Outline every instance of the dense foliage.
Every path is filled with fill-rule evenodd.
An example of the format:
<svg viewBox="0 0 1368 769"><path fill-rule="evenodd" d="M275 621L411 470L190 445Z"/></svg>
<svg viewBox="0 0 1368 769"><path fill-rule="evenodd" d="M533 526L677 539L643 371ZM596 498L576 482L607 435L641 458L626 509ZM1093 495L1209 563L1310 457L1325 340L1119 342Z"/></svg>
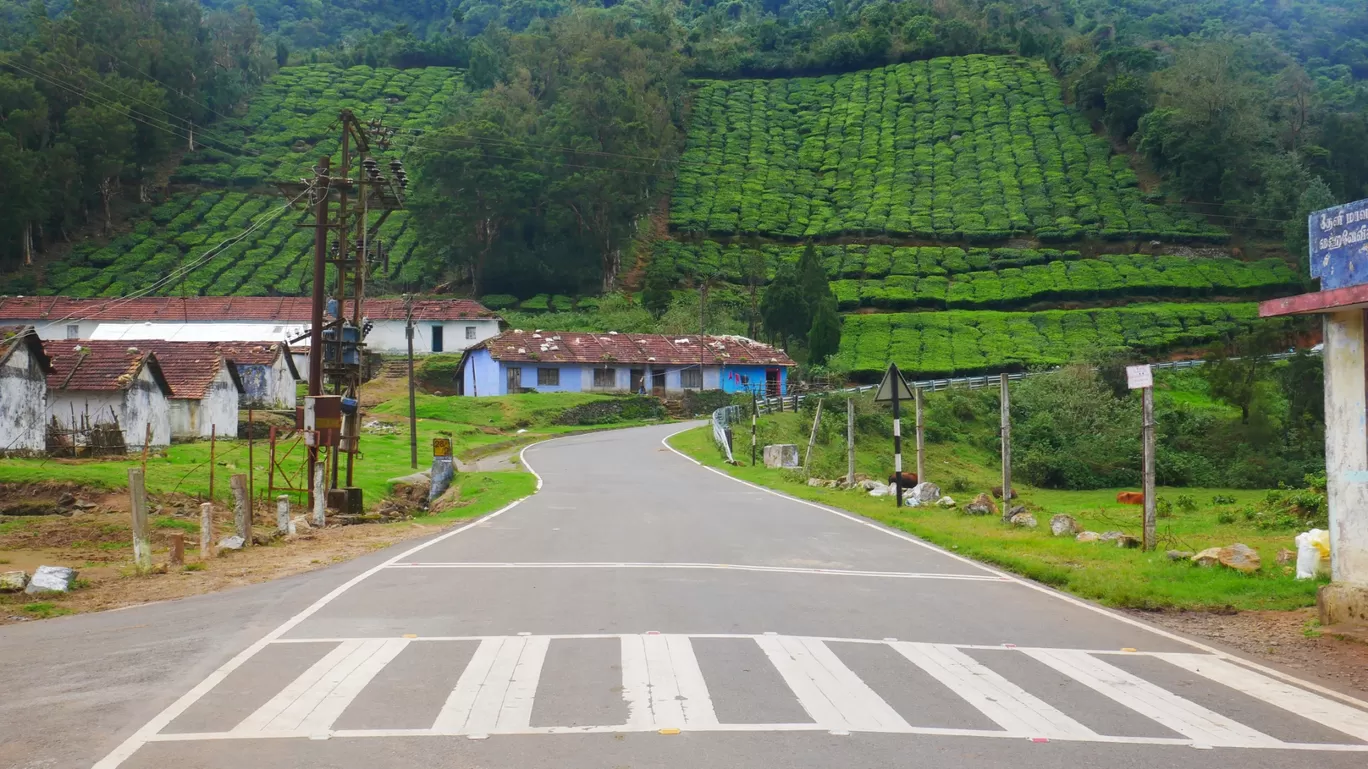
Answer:
<svg viewBox="0 0 1368 769"><path fill-rule="evenodd" d="M23 9L9 2L0 6L0 187L0 269L25 264L87 223L97 223L108 234L124 210L148 199L150 188L160 183L160 165L178 149L187 145L193 128L235 109L258 83L273 71L277 62L265 49L250 13L204 13L195 0L159 0L154 3L132 3L127 0L94 0L75 4L57 19L49 19L41 1ZM239 148L201 130L197 139L231 153Z"/></svg>
<svg viewBox="0 0 1368 769"><path fill-rule="evenodd" d="M911 376L966 375L1044 365L1064 365L1100 350L1130 350L1151 356L1175 349L1205 346L1248 329L1258 321L1256 304L1142 304L1133 307L1029 312L955 311L919 313L852 315L845 319L841 348L832 365L862 381L876 381L891 360Z"/></svg>
<svg viewBox="0 0 1368 769"><path fill-rule="evenodd" d="M742 233L794 238L857 234L883 234L932 239L999 240L1028 232L1044 240L1069 240L1087 235L1113 238L1222 239L1223 233L1195 218L1147 201L1124 157L1113 157L1105 141L1093 135L1086 119L1062 103L1057 81L1041 63L1010 57L969 56L928 60L839 76L763 81L707 82L696 92L689 136L671 203L671 223L680 230L724 234Z"/></svg>

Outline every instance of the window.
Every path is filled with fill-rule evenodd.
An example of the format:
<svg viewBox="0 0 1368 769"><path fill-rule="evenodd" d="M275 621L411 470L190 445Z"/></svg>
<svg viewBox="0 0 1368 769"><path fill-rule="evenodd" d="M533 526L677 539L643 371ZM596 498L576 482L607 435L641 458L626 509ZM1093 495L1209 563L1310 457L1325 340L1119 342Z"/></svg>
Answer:
<svg viewBox="0 0 1368 769"><path fill-rule="evenodd" d="M537 368L537 382L538 386L559 386L559 368Z"/></svg>
<svg viewBox="0 0 1368 769"><path fill-rule="evenodd" d="M702 372L700 368L696 367L682 369L680 373L681 381L681 387L684 389L691 389L702 390Z"/></svg>
<svg viewBox="0 0 1368 769"><path fill-rule="evenodd" d="M465 338L468 340L474 340L477 338L476 333L476 327L472 326L465 326Z"/></svg>
<svg viewBox="0 0 1368 769"><path fill-rule="evenodd" d="M593 369L593 385L595 389L612 389L616 387L616 370L609 368Z"/></svg>
<svg viewBox="0 0 1368 769"><path fill-rule="evenodd" d="M444 328L440 325L435 325L431 327L431 352L442 352L444 348Z"/></svg>
<svg viewBox="0 0 1368 769"><path fill-rule="evenodd" d="M79 325L66 325L66 339L80 339L80 329Z"/></svg>

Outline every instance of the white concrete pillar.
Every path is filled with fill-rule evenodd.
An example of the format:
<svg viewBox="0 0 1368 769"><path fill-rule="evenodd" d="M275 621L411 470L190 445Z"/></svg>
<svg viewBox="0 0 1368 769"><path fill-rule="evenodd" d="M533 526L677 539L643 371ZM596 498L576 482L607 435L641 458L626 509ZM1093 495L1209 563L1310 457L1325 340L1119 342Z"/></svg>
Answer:
<svg viewBox="0 0 1368 769"><path fill-rule="evenodd" d="M1365 367L1365 317L1363 309L1353 309L1324 315L1324 348L1327 482L1333 581L1368 586L1368 380Z"/></svg>

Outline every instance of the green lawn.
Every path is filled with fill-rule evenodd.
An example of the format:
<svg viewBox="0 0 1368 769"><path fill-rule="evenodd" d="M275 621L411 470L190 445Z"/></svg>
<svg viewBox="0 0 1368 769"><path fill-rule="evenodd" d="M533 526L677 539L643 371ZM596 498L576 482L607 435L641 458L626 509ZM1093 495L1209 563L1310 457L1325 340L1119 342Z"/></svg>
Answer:
<svg viewBox="0 0 1368 769"><path fill-rule="evenodd" d="M801 498L848 510L902 530L961 554L1111 606L1150 609L1290 609L1313 605L1319 580L1298 581L1274 561L1279 548L1291 548L1294 531L1262 531L1244 522L1220 524L1211 497L1220 494L1236 498L1235 505L1221 505L1219 509L1233 509L1262 497L1263 491L1160 488L1159 497L1173 501L1182 493L1193 497L1198 509L1187 513L1177 510L1159 521L1160 549L1152 553L1121 549L1106 543L1079 543L1070 537L1052 538L1047 525L1051 514L1069 513L1086 529L1101 532L1116 530L1139 536L1140 508L1115 503L1116 490L1054 491L1017 486L1019 495L1041 524L1035 531L1006 526L994 517L966 516L954 509L896 508L890 498L871 497L862 492L809 487L791 472L758 467L725 465L708 427L681 433L670 441L675 448L704 463L737 477ZM969 491L945 491L962 504L995 483L996 470L985 467L973 451L963 445L929 445L926 475L944 486L953 476L965 479ZM1205 569L1166 559L1164 549L1196 550L1241 542L1261 552L1263 569L1250 577L1224 568Z"/></svg>

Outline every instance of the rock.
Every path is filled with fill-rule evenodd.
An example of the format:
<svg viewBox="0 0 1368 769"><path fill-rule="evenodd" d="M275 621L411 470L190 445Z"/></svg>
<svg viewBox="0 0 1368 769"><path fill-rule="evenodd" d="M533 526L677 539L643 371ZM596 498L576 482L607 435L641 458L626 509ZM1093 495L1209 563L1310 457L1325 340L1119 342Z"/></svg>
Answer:
<svg viewBox="0 0 1368 769"><path fill-rule="evenodd" d="M1191 551L1169 550L1166 552L1166 556L1170 561L1190 560L1194 555Z"/></svg>
<svg viewBox="0 0 1368 769"><path fill-rule="evenodd" d="M77 571L69 567L53 566L39 566L35 572L24 592L31 595L47 592L69 592L78 575Z"/></svg>
<svg viewBox="0 0 1368 769"><path fill-rule="evenodd" d="M1001 486L994 486L991 491L994 499L1001 499L1003 492ZM1012 499L1016 499L1018 495L1017 491L1014 487L1010 495Z"/></svg>
<svg viewBox="0 0 1368 769"><path fill-rule="evenodd" d="M56 505L60 507L70 507L77 501L74 495L70 493L63 493L57 498Z"/></svg>
<svg viewBox="0 0 1368 769"><path fill-rule="evenodd" d="M843 482L839 480L833 480L828 480L823 484L825 488L832 489L837 489L842 488Z"/></svg>
<svg viewBox="0 0 1368 769"><path fill-rule="evenodd" d="M307 531L313 528L309 520L309 515L301 515L290 518L290 533L292 534Z"/></svg>
<svg viewBox="0 0 1368 769"><path fill-rule="evenodd" d="M1027 528L1036 528L1038 525L1037 521L1031 513L1023 511L1014 514L1010 517L1009 521L1012 525Z"/></svg>
<svg viewBox="0 0 1368 769"><path fill-rule="evenodd" d="M24 590L29 581L27 573L22 570L17 570L0 573L0 593L9 592L19 592Z"/></svg>
<svg viewBox="0 0 1368 769"><path fill-rule="evenodd" d="M1208 567L1216 565L1219 561L1220 547L1212 547L1204 550L1191 557L1191 562L1197 566Z"/></svg>
<svg viewBox="0 0 1368 769"><path fill-rule="evenodd" d="M1283 548L1278 551L1276 558L1277 565L1285 565L1294 564L1297 556L1296 552L1292 550Z"/></svg>
<svg viewBox="0 0 1368 769"><path fill-rule="evenodd" d="M954 499L948 496L944 496L939 499L937 503L940 507L949 509L955 507L956 503Z"/></svg>
<svg viewBox="0 0 1368 769"><path fill-rule="evenodd" d="M796 444L771 444L763 447L763 458L765 466L769 468L795 468L799 466L799 452Z"/></svg>
<svg viewBox="0 0 1368 769"><path fill-rule="evenodd" d="M1072 517L1066 514L1055 514L1050 521L1050 528L1053 536L1072 536L1078 532L1078 526L1076 520Z"/></svg>
<svg viewBox="0 0 1368 769"><path fill-rule="evenodd" d="M972 515L995 515L998 511L996 506L986 493L980 493L974 500L965 507L965 513Z"/></svg>
<svg viewBox="0 0 1368 769"><path fill-rule="evenodd" d="M880 483L868 491L870 496L879 497L888 496L889 494L888 487Z"/></svg>
<svg viewBox="0 0 1368 769"><path fill-rule="evenodd" d="M856 482L867 491L873 491L876 489L884 489L886 492L886 485L877 480L866 478Z"/></svg>
<svg viewBox="0 0 1368 769"><path fill-rule="evenodd" d="M941 496L941 490L936 484L928 482L921 482L911 489L908 493L907 497L915 501L914 505L929 506L936 503Z"/></svg>
<svg viewBox="0 0 1368 769"><path fill-rule="evenodd" d="M817 478L808 478L807 481L807 485L811 487L824 487L827 483L825 480Z"/></svg>
<svg viewBox="0 0 1368 769"><path fill-rule="evenodd" d="M99 506L87 500L77 499L72 503L72 507L84 511L88 511L96 508Z"/></svg>
<svg viewBox="0 0 1368 769"><path fill-rule="evenodd" d="M1229 568L1248 574L1258 571L1261 566L1261 558L1257 551L1243 544L1238 543L1220 549L1218 555L1219 563Z"/></svg>
<svg viewBox="0 0 1368 769"><path fill-rule="evenodd" d="M217 547L220 551L231 550L242 550L245 544L243 537L236 535L231 535L220 540Z"/></svg>
<svg viewBox="0 0 1368 769"><path fill-rule="evenodd" d="M1100 539L1103 541L1114 541L1124 536L1124 533L1120 531L1108 531L1100 535Z"/></svg>
<svg viewBox="0 0 1368 769"><path fill-rule="evenodd" d="M1085 531L1078 533L1075 537L1076 542L1094 543L1100 541L1102 536L1097 533L1090 531Z"/></svg>
<svg viewBox="0 0 1368 769"><path fill-rule="evenodd" d="M1140 538L1128 535L1123 535L1114 540L1119 548L1128 549L1133 549L1141 547L1142 543Z"/></svg>
<svg viewBox="0 0 1368 769"><path fill-rule="evenodd" d="M1028 512L1024 505L1016 505L1009 508L1008 513L1008 519L1020 513Z"/></svg>

